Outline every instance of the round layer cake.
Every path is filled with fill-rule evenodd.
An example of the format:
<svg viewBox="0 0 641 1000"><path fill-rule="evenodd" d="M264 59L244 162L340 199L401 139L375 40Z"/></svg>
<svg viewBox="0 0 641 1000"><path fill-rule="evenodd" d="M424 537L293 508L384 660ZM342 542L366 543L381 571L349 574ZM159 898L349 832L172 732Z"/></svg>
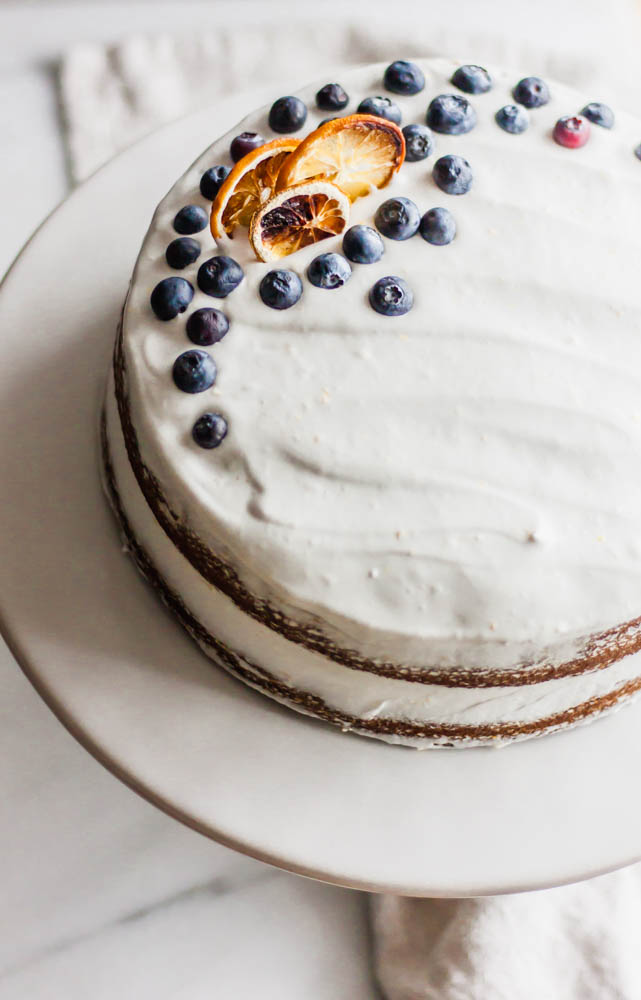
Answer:
<svg viewBox="0 0 641 1000"><path fill-rule="evenodd" d="M160 203L142 246L125 305L106 397L103 442L107 487L129 549L144 574L209 657L246 683L284 704L352 731L418 747L499 744L586 721L632 696L641 686L641 175L641 123L552 82L433 59L394 69L381 65L340 71L338 88L309 86L294 99L258 110L206 150ZM259 260L243 225L213 237L208 223L213 199L232 163L229 146L240 135L308 137L325 120L358 112L374 113L400 149L395 118L405 130L406 159L345 208L333 234L274 260ZM261 230L265 238L292 220L276 207ZM310 187L343 183L329 165ZM245 138L233 146L235 155L253 144Z"/></svg>

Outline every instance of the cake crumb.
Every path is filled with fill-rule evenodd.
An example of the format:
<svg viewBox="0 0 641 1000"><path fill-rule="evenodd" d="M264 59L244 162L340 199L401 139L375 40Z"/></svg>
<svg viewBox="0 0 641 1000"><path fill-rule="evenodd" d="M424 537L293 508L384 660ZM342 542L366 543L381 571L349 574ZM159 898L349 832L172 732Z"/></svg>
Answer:
<svg viewBox="0 0 641 1000"><path fill-rule="evenodd" d="M376 579L379 577L380 573L379 569L376 567L372 567L368 572L368 577L373 578L371 579Z"/></svg>

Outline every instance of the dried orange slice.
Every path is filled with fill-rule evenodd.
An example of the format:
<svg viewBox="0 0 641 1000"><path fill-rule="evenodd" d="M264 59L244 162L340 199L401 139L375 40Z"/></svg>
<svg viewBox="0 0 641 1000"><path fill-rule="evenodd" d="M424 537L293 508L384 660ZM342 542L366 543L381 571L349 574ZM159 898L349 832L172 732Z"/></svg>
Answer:
<svg viewBox="0 0 641 1000"><path fill-rule="evenodd" d="M269 142L247 154L238 161L221 187L213 203L210 222L213 238L219 238L226 234L231 237L236 226L249 226L252 216L270 197L274 192L276 179L286 159L301 141L290 137L283 137Z"/></svg>
<svg viewBox="0 0 641 1000"><path fill-rule="evenodd" d="M348 195L352 201L388 184L394 173L400 169L405 155L405 142L400 128L390 121L371 115L355 114L327 122L305 138L291 155L284 162L277 181L277 192L308 179L321 177L335 184Z"/></svg>
<svg viewBox="0 0 641 1000"><path fill-rule="evenodd" d="M289 255L304 247L343 232L348 222L350 207L349 198L335 185L323 180L314 180L296 185L280 192L271 198L252 218L249 235L250 241L259 261L273 261Z"/></svg>

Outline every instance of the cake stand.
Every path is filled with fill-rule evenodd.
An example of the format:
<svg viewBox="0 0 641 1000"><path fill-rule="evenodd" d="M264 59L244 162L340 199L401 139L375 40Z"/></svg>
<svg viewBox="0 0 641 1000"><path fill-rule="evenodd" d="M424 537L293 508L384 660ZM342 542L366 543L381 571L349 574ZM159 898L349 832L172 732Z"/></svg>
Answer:
<svg viewBox="0 0 641 1000"><path fill-rule="evenodd" d="M203 148L259 100L242 97L220 109L199 113L157 132L117 158L71 195L31 239L1 288L0 599L2 629L15 656L39 693L74 736L117 777L169 814L223 844L289 870L353 888L426 896L482 895L556 885L620 867L641 857L641 797L636 793L641 756L641 701L589 726L501 749L418 752L339 732L279 706L248 689L212 665L163 608L121 549L115 524L100 489L98 470L98 412L118 315L137 251L157 201Z"/></svg>

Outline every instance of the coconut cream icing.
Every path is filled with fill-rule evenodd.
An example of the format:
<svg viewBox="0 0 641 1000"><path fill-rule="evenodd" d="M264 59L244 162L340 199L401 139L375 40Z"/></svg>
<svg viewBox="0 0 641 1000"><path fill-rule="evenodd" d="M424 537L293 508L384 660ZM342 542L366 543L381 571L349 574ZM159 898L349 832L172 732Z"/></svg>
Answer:
<svg viewBox="0 0 641 1000"><path fill-rule="evenodd" d="M389 186L353 203L349 224L372 224L377 207L390 196L409 196L422 211L442 205L455 214L458 235L448 247L431 246L417 236L405 242L387 241L379 263L353 266L352 278L339 290L315 289L304 274L317 253L341 250L338 236L271 265L256 261L243 230L216 244L207 231L196 234L203 250L195 265L171 272L164 258L176 212L185 204L210 205L198 192L203 170L228 160L230 139L243 130L271 136L265 107L205 151L161 203L142 247L124 314L123 337L129 404L143 459L157 478L170 508L195 534L230 563L251 592L276 604L293 619L317 622L329 637L374 658L390 657L409 665L497 668L544 660L554 663L579 655L587 637L637 617L641 612L641 310L638 274L641 246L641 168L632 152L641 134L640 122L619 113L612 131L593 126L590 141L581 149L560 148L550 137L556 120L586 104L575 91L550 83L551 102L531 112L528 131L512 136L498 127L493 114L511 99L516 77L490 67L495 86L486 94L470 96L479 123L465 136L436 135L436 151L429 160L404 164ZM196 288L191 308L221 307L230 321L230 333L210 350L219 368L214 388L193 396L179 391L171 379L173 360L191 345L184 332L187 314L162 323L152 314L148 298L157 281L177 272ZM448 60L423 60L426 89L413 97L394 96L406 124L424 121L427 104L436 94L457 92L449 81L458 64ZM218 251L234 257L246 272L241 285L222 302L197 290L198 266ZM369 305L367 293L378 277L401 275L414 290L415 308L403 317L380 317ZM270 311L257 294L261 278L275 265L296 271L304 284L303 298L289 311ZM437 189L430 172L437 156L461 154L471 163L475 184L465 196L452 197ZM224 414L230 430L221 448L204 452L191 439L192 423L207 409ZM381 64L340 73L353 112L363 97L383 92ZM314 107L316 85L299 92L309 110L304 136L327 115Z"/></svg>

